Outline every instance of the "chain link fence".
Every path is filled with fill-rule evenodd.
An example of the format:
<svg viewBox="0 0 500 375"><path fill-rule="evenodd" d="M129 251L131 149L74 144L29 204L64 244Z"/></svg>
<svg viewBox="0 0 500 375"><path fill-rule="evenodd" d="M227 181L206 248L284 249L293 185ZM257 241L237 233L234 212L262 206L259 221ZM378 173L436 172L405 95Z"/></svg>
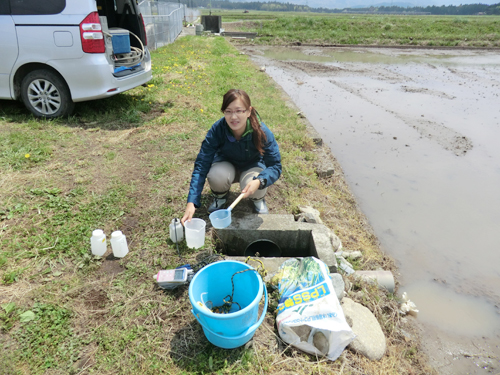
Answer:
<svg viewBox="0 0 500 375"><path fill-rule="evenodd" d="M193 23L201 14L198 9L188 8L185 4L157 1L144 1L139 4L145 25L148 41L148 49L153 50L159 48L167 44L174 42L178 35L182 32L183 22Z"/></svg>

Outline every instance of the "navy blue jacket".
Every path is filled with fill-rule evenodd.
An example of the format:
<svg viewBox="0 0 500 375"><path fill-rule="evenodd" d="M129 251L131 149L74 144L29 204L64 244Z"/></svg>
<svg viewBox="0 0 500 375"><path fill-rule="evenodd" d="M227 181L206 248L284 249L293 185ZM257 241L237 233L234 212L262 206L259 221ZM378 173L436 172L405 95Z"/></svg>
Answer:
<svg viewBox="0 0 500 375"><path fill-rule="evenodd" d="M273 134L262 121L261 126L266 135L267 141L264 146L264 154L262 157L253 143L252 132L247 134L237 141L231 132L224 117L213 124L202 143L200 151L196 159L193 172L187 201L193 203L198 208L201 204L200 200L206 177L210 169L212 164L216 162L227 161L233 164L237 170L246 170L258 166L264 170L258 175L268 181L266 187L271 185L281 176L281 157L278 146Z"/></svg>

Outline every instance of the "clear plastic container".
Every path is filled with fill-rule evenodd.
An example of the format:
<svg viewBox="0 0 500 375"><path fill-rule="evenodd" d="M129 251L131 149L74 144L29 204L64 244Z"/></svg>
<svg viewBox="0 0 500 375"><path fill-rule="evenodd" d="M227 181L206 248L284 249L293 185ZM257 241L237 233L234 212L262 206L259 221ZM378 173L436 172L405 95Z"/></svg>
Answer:
<svg viewBox="0 0 500 375"><path fill-rule="evenodd" d="M91 251L93 255L102 256L106 253L107 249L106 236L102 229L97 229L92 232L92 236L90 239L91 247Z"/></svg>
<svg viewBox="0 0 500 375"><path fill-rule="evenodd" d="M111 236L111 240L110 240L113 253L114 257L118 258L122 258L126 256L127 255L129 251L126 239L126 237L122 232L118 230L119 231L114 231Z"/></svg>
<svg viewBox="0 0 500 375"><path fill-rule="evenodd" d="M206 222L203 220L198 218L194 218L190 221L186 221L185 224L186 240L188 248L193 248L197 249L203 246L205 241L205 232Z"/></svg>

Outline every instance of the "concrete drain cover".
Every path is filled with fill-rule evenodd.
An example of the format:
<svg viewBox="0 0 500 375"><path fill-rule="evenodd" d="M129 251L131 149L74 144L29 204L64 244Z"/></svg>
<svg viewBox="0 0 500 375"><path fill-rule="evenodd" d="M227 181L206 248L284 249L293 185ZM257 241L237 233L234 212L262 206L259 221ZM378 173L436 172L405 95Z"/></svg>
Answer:
<svg viewBox="0 0 500 375"><path fill-rule="evenodd" d="M231 225L223 229L215 229L217 250L227 255L227 258L236 260L245 261L248 256L255 256L263 262L268 271L278 267L285 260L292 257L302 257L313 256L323 261L329 268L331 272L337 272L337 263L333 247L330 240L330 231L325 225L300 222L295 222L293 215L247 215L239 217L232 216Z"/></svg>

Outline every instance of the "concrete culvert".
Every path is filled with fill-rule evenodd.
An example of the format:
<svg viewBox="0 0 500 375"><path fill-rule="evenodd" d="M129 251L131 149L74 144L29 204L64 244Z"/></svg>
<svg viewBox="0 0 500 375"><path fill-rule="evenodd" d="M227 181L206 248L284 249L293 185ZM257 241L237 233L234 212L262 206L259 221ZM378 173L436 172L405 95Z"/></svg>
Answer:
<svg viewBox="0 0 500 375"><path fill-rule="evenodd" d="M244 256L261 257L281 257L281 249L277 244L270 240L263 239L259 239L249 244L245 250Z"/></svg>

